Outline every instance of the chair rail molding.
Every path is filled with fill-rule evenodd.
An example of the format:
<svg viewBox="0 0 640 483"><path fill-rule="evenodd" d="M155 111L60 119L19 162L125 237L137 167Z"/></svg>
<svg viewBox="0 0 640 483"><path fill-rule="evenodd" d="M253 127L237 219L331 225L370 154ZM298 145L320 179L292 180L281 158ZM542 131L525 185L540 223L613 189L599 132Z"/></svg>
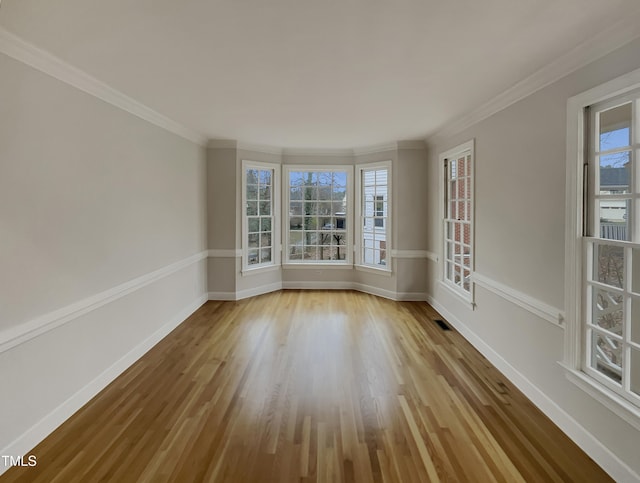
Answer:
<svg viewBox="0 0 640 483"><path fill-rule="evenodd" d="M503 284L477 272L472 273L472 279L474 283L526 310L560 328L564 328L564 324L565 316L563 311Z"/></svg>
<svg viewBox="0 0 640 483"><path fill-rule="evenodd" d="M206 258L207 252L203 251L188 257L109 289L38 317L0 332L0 354L16 346L70 322L75 319L118 299L202 260Z"/></svg>

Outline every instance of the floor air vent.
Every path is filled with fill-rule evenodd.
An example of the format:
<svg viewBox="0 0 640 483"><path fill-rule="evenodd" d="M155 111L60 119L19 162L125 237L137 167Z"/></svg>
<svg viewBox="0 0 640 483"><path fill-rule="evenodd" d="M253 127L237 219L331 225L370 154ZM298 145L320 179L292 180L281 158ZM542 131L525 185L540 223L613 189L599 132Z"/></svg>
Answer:
<svg viewBox="0 0 640 483"><path fill-rule="evenodd" d="M441 329L447 331L452 329L447 325L447 323L440 319L434 319L434 321Z"/></svg>

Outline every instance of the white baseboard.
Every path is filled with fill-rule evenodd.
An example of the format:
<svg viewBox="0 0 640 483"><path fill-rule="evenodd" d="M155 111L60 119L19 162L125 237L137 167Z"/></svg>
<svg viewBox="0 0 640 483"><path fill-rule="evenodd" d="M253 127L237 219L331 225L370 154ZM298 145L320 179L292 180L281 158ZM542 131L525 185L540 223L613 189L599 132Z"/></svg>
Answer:
<svg viewBox="0 0 640 483"><path fill-rule="evenodd" d="M354 282L304 281L286 281L284 282L278 282L236 292L209 292L208 296L208 300L233 301L264 294L284 289L303 290L354 290L398 301L425 301L425 294L421 292L396 292L360 283Z"/></svg>
<svg viewBox="0 0 640 483"><path fill-rule="evenodd" d="M280 290L282 289L282 282L276 282L274 283L260 286L255 288L247 289L236 292L236 300L239 300Z"/></svg>
<svg viewBox="0 0 640 483"><path fill-rule="evenodd" d="M0 455L24 456L82 407L97 394L153 347L168 334L185 320L207 301L207 296L203 294L173 318L94 379L51 412L45 417L29 429L21 436L0 451ZM0 464L0 475L8 469L3 460Z"/></svg>
<svg viewBox="0 0 640 483"><path fill-rule="evenodd" d="M20 344L24 343L49 331L53 330L105 305L158 281L206 258L207 252L203 251L131 280L109 289L43 315L13 327L0 331L0 352L8 350Z"/></svg>
<svg viewBox="0 0 640 483"><path fill-rule="evenodd" d="M217 301L235 301L236 299L236 292L208 292L208 300Z"/></svg>
<svg viewBox="0 0 640 483"><path fill-rule="evenodd" d="M480 352L507 378L521 391L549 418L617 482L635 482L640 481L640 476L632 469L622 461L526 377L514 367L448 310L431 296L427 294L426 301L435 309L468 341Z"/></svg>

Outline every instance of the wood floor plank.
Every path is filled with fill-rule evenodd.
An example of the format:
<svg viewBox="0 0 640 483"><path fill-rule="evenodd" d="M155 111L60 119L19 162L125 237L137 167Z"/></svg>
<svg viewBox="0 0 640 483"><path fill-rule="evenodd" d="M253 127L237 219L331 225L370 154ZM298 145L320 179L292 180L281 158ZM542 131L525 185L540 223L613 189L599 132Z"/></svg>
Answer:
<svg viewBox="0 0 640 483"><path fill-rule="evenodd" d="M353 291L303 291L287 290L235 302L208 302L34 449L38 464L35 468L12 468L0 477L0 482L84 482L88 481L141 482L368 482L399 483L449 481L515 482L520 481L611 481L607 475L454 330L442 331L433 321L441 316L425 303L392 301Z"/></svg>

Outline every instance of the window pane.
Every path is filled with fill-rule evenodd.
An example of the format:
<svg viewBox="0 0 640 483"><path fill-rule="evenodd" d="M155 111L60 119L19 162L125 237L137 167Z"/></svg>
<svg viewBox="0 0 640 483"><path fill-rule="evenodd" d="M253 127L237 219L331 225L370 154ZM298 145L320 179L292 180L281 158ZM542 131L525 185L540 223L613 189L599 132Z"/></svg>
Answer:
<svg viewBox="0 0 640 483"><path fill-rule="evenodd" d="M617 107L603 111L599 115L599 121L600 129L599 136L600 152L623 147L630 145L630 130L632 115L632 104L628 103Z"/></svg>
<svg viewBox="0 0 640 483"><path fill-rule="evenodd" d="M260 184L263 185L271 185L272 183L272 170L261 170L260 173Z"/></svg>
<svg viewBox="0 0 640 483"><path fill-rule="evenodd" d="M314 230L318 228L318 219L315 217L304 217L303 225L303 229L306 230Z"/></svg>
<svg viewBox="0 0 640 483"><path fill-rule="evenodd" d="M258 170L254 169L250 169L246 171L246 184L248 185L252 184L257 185L259 181Z"/></svg>
<svg viewBox="0 0 640 483"><path fill-rule="evenodd" d="M261 247L270 247L271 245L271 240L272 234L270 233L262 233L260 236L260 243Z"/></svg>
<svg viewBox="0 0 640 483"><path fill-rule="evenodd" d="M620 343L613 339L597 332L592 331L591 340L592 345L591 356L591 366L599 372L614 381L620 384L622 371L622 352Z"/></svg>
<svg viewBox="0 0 640 483"><path fill-rule="evenodd" d="M256 249L252 249L248 250L248 264L250 265L259 263L258 254L258 250Z"/></svg>
<svg viewBox="0 0 640 483"><path fill-rule="evenodd" d="M271 254L271 248L264 248L260 250L260 263L266 263L271 262L272 257Z"/></svg>
<svg viewBox="0 0 640 483"><path fill-rule="evenodd" d="M263 186L260 188L259 197L260 195L260 200L271 200L271 188L268 186Z"/></svg>
<svg viewBox="0 0 640 483"><path fill-rule="evenodd" d="M259 235L257 234L249 234L248 237L248 247L251 248L258 248L259 240Z"/></svg>
<svg viewBox="0 0 640 483"><path fill-rule="evenodd" d="M259 218L255 217L252 217L248 219L248 231L251 232L258 232L259 230L260 223Z"/></svg>
<svg viewBox="0 0 640 483"><path fill-rule="evenodd" d="M259 204L260 211L260 215L271 215L271 203L268 201L261 201Z"/></svg>
<svg viewBox="0 0 640 483"><path fill-rule="evenodd" d="M299 187L291 187L290 190L290 200L295 201L304 199L303 198L303 189Z"/></svg>
<svg viewBox="0 0 640 483"><path fill-rule="evenodd" d="M600 183L599 190L600 194L622 194L629 193L630 181L630 151L625 151L617 153L601 156L599 158L599 171Z"/></svg>
<svg viewBox="0 0 640 483"><path fill-rule="evenodd" d="M631 266L632 274L630 275L631 279L632 292L640 294L640 248L634 248L631 250L632 254L632 262Z"/></svg>
<svg viewBox="0 0 640 483"><path fill-rule="evenodd" d="M318 214L323 215L331 215L332 213L332 203L330 202L322 202L318 203Z"/></svg>
<svg viewBox="0 0 640 483"><path fill-rule="evenodd" d="M640 344L640 297L634 296L631 303L631 314L630 335L631 341ZM640 372L640 368L636 369Z"/></svg>
<svg viewBox="0 0 640 483"><path fill-rule="evenodd" d="M304 205L304 214L309 215L318 213L318 203L314 201L310 202L305 202Z"/></svg>
<svg viewBox="0 0 640 483"><path fill-rule="evenodd" d="M247 200L257 200L258 196L258 189L257 185L247 185L246 188L246 196Z"/></svg>
<svg viewBox="0 0 640 483"><path fill-rule="evenodd" d="M306 246L305 245L303 254L305 260L316 260L317 258L317 247L313 246Z"/></svg>
<svg viewBox="0 0 640 483"><path fill-rule="evenodd" d="M304 185L305 181L305 173L299 172L290 172L289 174L290 186L299 186Z"/></svg>
<svg viewBox="0 0 640 483"><path fill-rule="evenodd" d="M271 220L272 219L264 217L266 218L261 218L261 230L259 230L263 232L266 231L271 231Z"/></svg>
<svg viewBox="0 0 640 483"><path fill-rule="evenodd" d="M593 305L592 320L594 324L615 334L621 335L624 319L624 312L623 295L618 293L611 292L593 287Z"/></svg>
<svg viewBox="0 0 640 483"><path fill-rule="evenodd" d="M628 219L630 212L630 200L599 200L600 234L601 238L617 240L630 240L630 233Z"/></svg>
<svg viewBox="0 0 640 483"><path fill-rule="evenodd" d="M640 395L640 351L631 348L630 369L630 388L633 393Z"/></svg>
<svg viewBox="0 0 640 483"><path fill-rule="evenodd" d="M623 288L624 284L624 251L623 247L606 245L595 245L594 256L595 254L594 267L594 280L619 288Z"/></svg>
<svg viewBox="0 0 640 483"><path fill-rule="evenodd" d="M249 216L256 216L258 213L258 202L256 201L247 201L246 205L246 214Z"/></svg>

